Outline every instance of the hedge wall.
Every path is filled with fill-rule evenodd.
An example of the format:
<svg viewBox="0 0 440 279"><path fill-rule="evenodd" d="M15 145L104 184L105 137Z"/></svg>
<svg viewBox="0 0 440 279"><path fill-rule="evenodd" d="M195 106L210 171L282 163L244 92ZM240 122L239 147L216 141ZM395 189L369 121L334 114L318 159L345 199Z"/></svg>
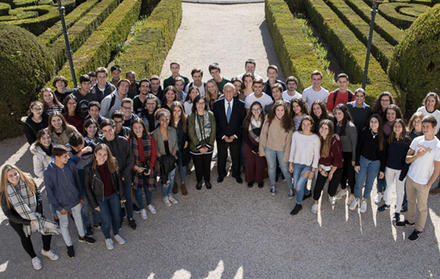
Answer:
<svg viewBox="0 0 440 279"><path fill-rule="evenodd" d="M410 3L392 2L394 3L384 3L379 6L379 13L388 20L397 26L404 29L408 29L417 17L414 15L405 15L398 12L398 9L405 7L410 9L419 10L419 12L413 12L413 14L420 13L420 8L423 7L428 8L430 7L422 4Z"/></svg>
<svg viewBox="0 0 440 279"><path fill-rule="evenodd" d="M3 23L16 25L24 28L28 30L36 35L43 33L46 29L54 24L59 18L59 14L55 6L47 5L38 5L36 6L31 6L18 8L10 11L10 13L15 13L19 14L19 13L28 11L33 12L38 12L39 16L35 17L15 20L6 21ZM2 19L0 16L0 22Z"/></svg>
<svg viewBox="0 0 440 279"><path fill-rule="evenodd" d="M182 17L182 13L181 0L162 0L154 9L150 16L139 26L134 35L129 42L127 48L116 58L115 63L121 66L123 71L132 70L136 72L139 77L149 77L154 74L160 74L163 63L172 45L177 31L180 25Z"/></svg>
<svg viewBox="0 0 440 279"><path fill-rule="evenodd" d="M8 13L11 8L11 6L10 5L6 3L1 3L0 1L0 16L8 15Z"/></svg>
<svg viewBox="0 0 440 279"><path fill-rule="evenodd" d="M138 18L141 4L140 0L124 0L111 14L73 55L75 70L78 76L84 73L95 70L98 66L106 65L111 57L112 53L117 53L121 48L132 26ZM69 65L67 62L60 71L59 74L64 76L70 81L72 81Z"/></svg>
<svg viewBox="0 0 440 279"><path fill-rule="evenodd" d="M327 73L322 60L326 60L326 57L317 57L313 48L313 44L304 33L304 28L308 28L307 21L303 19L299 19L294 17L289 10L287 4L282 0L265 0L265 18L273 40L274 44L283 72L287 76L294 75L299 79L298 90L302 90L310 84L310 74L315 70L320 70L323 74L323 87L327 88L331 88L335 87L332 73Z"/></svg>

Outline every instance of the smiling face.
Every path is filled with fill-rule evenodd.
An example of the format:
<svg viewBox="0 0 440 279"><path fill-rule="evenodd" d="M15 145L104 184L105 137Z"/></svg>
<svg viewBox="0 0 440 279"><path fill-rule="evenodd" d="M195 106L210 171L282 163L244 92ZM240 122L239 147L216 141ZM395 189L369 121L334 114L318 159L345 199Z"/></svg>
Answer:
<svg viewBox="0 0 440 279"><path fill-rule="evenodd" d="M142 135L144 131L142 124L138 123L134 123L133 126L133 130L134 134L138 137L142 137Z"/></svg>
<svg viewBox="0 0 440 279"><path fill-rule="evenodd" d="M233 82L234 87L236 88L236 92L240 92L241 91L242 83L241 81L237 80Z"/></svg>
<svg viewBox="0 0 440 279"><path fill-rule="evenodd" d="M189 96L191 100L192 101L193 101L195 97L199 95L199 91L195 88L194 88L189 92Z"/></svg>
<svg viewBox="0 0 440 279"><path fill-rule="evenodd" d="M54 97L52 92L45 90L47 91L43 91L42 94L43 99L46 104L51 105L53 104Z"/></svg>
<svg viewBox="0 0 440 279"><path fill-rule="evenodd" d="M321 75L317 74L311 77L312 85L315 89L316 88L320 87L322 82L322 78Z"/></svg>
<svg viewBox="0 0 440 279"><path fill-rule="evenodd" d="M95 137L97 132L97 128L95 124L91 124L86 128L85 129L88 137L91 138Z"/></svg>
<svg viewBox="0 0 440 279"><path fill-rule="evenodd" d="M307 120L303 120L301 124L302 131L305 133L310 133L312 128L312 124L311 121Z"/></svg>
<svg viewBox="0 0 440 279"><path fill-rule="evenodd" d="M104 136L107 141L111 141L113 140L115 136L114 131L115 131L113 127L109 125L102 127L102 132Z"/></svg>
<svg viewBox="0 0 440 279"><path fill-rule="evenodd" d="M220 79L220 71L217 69L212 69L210 72L211 76L216 80Z"/></svg>
<svg viewBox="0 0 440 279"><path fill-rule="evenodd" d="M260 119L262 111L262 108L260 104L258 103L255 104L251 107L252 115L254 119Z"/></svg>
<svg viewBox="0 0 440 279"><path fill-rule="evenodd" d="M391 122L395 121L397 116L396 111L392 109L388 109L386 115L386 117L387 121Z"/></svg>
<svg viewBox="0 0 440 279"><path fill-rule="evenodd" d="M272 89L272 96L275 102L276 101L281 100L282 98L282 93L279 88L275 88L277 87L273 88Z"/></svg>
<svg viewBox="0 0 440 279"><path fill-rule="evenodd" d="M129 84L126 82L120 82L120 83L117 90L119 95L125 96L127 95L129 88Z"/></svg>
<svg viewBox="0 0 440 279"><path fill-rule="evenodd" d="M159 119L159 123L161 128L165 128L169 126L170 119L169 115L162 115Z"/></svg>
<svg viewBox="0 0 440 279"><path fill-rule="evenodd" d="M51 123L50 123L55 130L61 130L62 128L62 123L63 123L61 118L57 116L56 116L51 119Z"/></svg>
<svg viewBox="0 0 440 279"><path fill-rule="evenodd" d="M391 100L389 96L385 95L383 96L382 96L380 100L380 104L383 112L384 111L385 111L387 107L391 104Z"/></svg>
<svg viewBox="0 0 440 279"><path fill-rule="evenodd" d="M44 134L39 140L39 143L46 148L48 148L50 146L51 142L51 138L48 134Z"/></svg>
<svg viewBox="0 0 440 279"><path fill-rule="evenodd" d="M55 87L56 87L58 91L63 92L66 87L65 82L63 80L59 80L55 83Z"/></svg>
<svg viewBox="0 0 440 279"><path fill-rule="evenodd" d="M296 102L292 102L291 105L293 112L298 115L298 114L300 115L302 113L300 105Z"/></svg>
<svg viewBox="0 0 440 279"><path fill-rule="evenodd" d="M278 76L278 74L276 70L271 68L270 67L267 71L267 75L268 79L272 80L276 80L276 79Z"/></svg>
<svg viewBox="0 0 440 279"><path fill-rule="evenodd" d="M97 72L97 77L98 85L100 88L104 88L106 84L107 78L107 74L104 72L99 72L98 74Z"/></svg>
<svg viewBox="0 0 440 279"><path fill-rule="evenodd" d="M173 117L175 120L179 120L181 118L182 112L181 108L179 106L175 106L173 109Z"/></svg>
<svg viewBox="0 0 440 279"><path fill-rule="evenodd" d="M416 132L418 132L422 131L422 119L420 117L416 117L416 119L415 117L412 123L412 127L413 126Z"/></svg>
<svg viewBox="0 0 440 279"><path fill-rule="evenodd" d="M328 126L329 125L323 124L319 129L319 133L323 139L326 139L328 135L330 130Z"/></svg>
<svg viewBox="0 0 440 279"><path fill-rule="evenodd" d="M246 63L245 67L245 71L246 73L250 73L254 74L256 66L255 64L251 63Z"/></svg>
<svg viewBox="0 0 440 279"><path fill-rule="evenodd" d="M95 152L95 158L98 166L102 165L106 162L108 158L108 154L106 149L100 149Z"/></svg>
<svg viewBox="0 0 440 279"><path fill-rule="evenodd" d="M336 109L334 113L335 118L337 121L338 122L342 122L344 118L344 114L342 110L338 109Z"/></svg>
<svg viewBox="0 0 440 279"><path fill-rule="evenodd" d="M396 137L400 137L402 133L404 128L400 122L396 122L393 127L393 131L396 136Z"/></svg>
<svg viewBox="0 0 440 279"><path fill-rule="evenodd" d="M88 111L88 113L92 118L97 119L99 118L99 114L100 110L97 106L91 106Z"/></svg>
<svg viewBox="0 0 440 279"><path fill-rule="evenodd" d="M20 178L19 174L16 169L11 169L7 171L7 179L9 183L15 186L18 185Z"/></svg>
<svg viewBox="0 0 440 279"><path fill-rule="evenodd" d="M229 102L233 99L235 92L235 87L230 85L231 84L227 85L226 85L223 90L224 95L226 100Z"/></svg>
<svg viewBox="0 0 440 279"><path fill-rule="evenodd" d="M174 63L170 65L170 69L173 76L178 76L179 74L180 68L179 64L175 63Z"/></svg>
<svg viewBox="0 0 440 279"><path fill-rule="evenodd" d="M150 87L151 85L151 90L154 92L158 92L160 87L160 80L156 79L153 79L149 82L151 83Z"/></svg>
<svg viewBox="0 0 440 279"><path fill-rule="evenodd" d="M431 96L429 97L428 97L425 103L426 109L429 112L433 112L435 109L436 105L436 101L435 97Z"/></svg>
<svg viewBox="0 0 440 279"><path fill-rule="evenodd" d="M319 104L315 104L312 106L312 110L314 114L317 118L320 118L323 112L320 105Z"/></svg>
<svg viewBox="0 0 440 279"><path fill-rule="evenodd" d="M75 111L77 107L77 103L76 100L72 99L69 99L67 103L67 109L68 113L70 113L74 114Z"/></svg>
<svg viewBox="0 0 440 279"><path fill-rule="evenodd" d="M251 77L248 76L244 78L244 84L245 88L250 89L252 89L253 81L252 77Z"/></svg>
<svg viewBox="0 0 440 279"><path fill-rule="evenodd" d="M372 117L370 120L369 125L370 129L374 132L377 132L379 128L379 121L376 117Z"/></svg>
<svg viewBox="0 0 440 279"><path fill-rule="evenodd" d="M264 86L262 83L254 83L252 87L254 92L255 96L261 96L263 92Z"/></svg>
<svg viewBox="0 0 440 279"><path fill-rule="evenodd" d="M41 116L43 112L43 108L41 104L37 103L32 106L31 111L34 116L38 118L41 117Z"/></svg>
<svg viewBox="0 0 440 279"><path fill-rule="evenodd" d="M205 109L205 100L202 98L200 98L196 104L196 109L199 115L202 115Z"/></svg>
<svg viewBox="0 0 440 279"><path fill-rule="evenodd" d="M285 110L284 106L280 105L281 106L277 106L275 110L275 114L278 119L281 120L285 114Z"/></svg>
<svg viewBox="0 0 440 279"><path fill-rule="evenodd" d="M292 92L296 91L297 87L297 83L294 81L288 81L286 87L287 85L287 90L291 92Z"/></svg>
<svg viewBox="0 0 440 279"><path fill-rule="evenodd" d="M176 97L176 96L173 90L168 90L165 94L165 96L167 103L171 103L171 102L175 101Z"/></svg>
<svg viewBox="0 0 440 279"><path fill-rule="evenodd" d="M347 78L343 77L340 77L337 81L338 86L341 91L344 92L348 89L349 82Z"/></svg>

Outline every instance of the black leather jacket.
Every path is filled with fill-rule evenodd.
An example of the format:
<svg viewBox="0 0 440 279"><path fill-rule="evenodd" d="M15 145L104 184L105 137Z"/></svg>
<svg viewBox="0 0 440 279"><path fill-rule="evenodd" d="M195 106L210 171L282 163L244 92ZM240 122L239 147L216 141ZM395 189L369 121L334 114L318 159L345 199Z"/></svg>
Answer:
<svg viewBox="0 0 440 279"><path fill-rule="evenodd" d="M104 201L104 184L97 170L93 170L91 165L85 169L85 185L86 195L89 202L93 208L99 207L97 201ZM119 175L119 171L115 171L117 172L111 173L112 185L115 191L119 196L120 200L125 200L123 192L123 185L121 180L121 176Z"/></svg>
<svg viewBox="0 0 440 279"><path fill-rule="evenodd" d="M1 207L5 216L9 219L9 222L12 222L18 224L28 225L30 224L30 220L24 219L18 214L12 206L10 207L8 206L6 201L7 197L6 197L2 194L0 198ZM35 193L36 194L36 198L37 204L36 212L41 213L39 214L43 215L41 195L37 189Z"/></svg>

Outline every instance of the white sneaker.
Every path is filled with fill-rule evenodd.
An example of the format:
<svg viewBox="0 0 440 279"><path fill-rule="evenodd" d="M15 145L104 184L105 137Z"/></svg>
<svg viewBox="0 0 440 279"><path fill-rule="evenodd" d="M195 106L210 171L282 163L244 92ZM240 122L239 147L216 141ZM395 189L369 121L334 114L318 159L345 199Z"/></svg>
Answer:
<svg viewBox="0 0 440 279"><path fill-rule="evenodd" d="M335 196L336 199L341 199L346 197L348 191L345 189L341 189Z"/></svg>
<svg viewBox="0 0 440 279"><path fill-rule="evenodd" d="M163 203L164 202L166 206L171 207L171 202L170 202L168 197L164 197L163 199Z"/></svg>
<svg viewBox="0 0 440 279"><path fill-rule="evenodd" d="M171 194L169 195L168 196L169 201L173 204L178 204L178 202Z"/></svg>
<svg viewBox="0 0 440 279"><path fill-rule="evenodd" d="M333 197L329 196L329 200L331 205L334 206L336 202L336 198L334 195Z"/></svg>
<svg viewBox="0 0 440 279"><path fill-rule="evenodd" d="M59 256L51 250L47 251L46 251L42 249L41 252L42 255L47 257L48 258L53 261L55 261L59 259Z"/></svg>
<svg viewBox="0 0 440 279"><path fill-rule="evenodd" d="M271 186L270 191L270 193L273 195L271 196L275 196L276 193L275 186Z"/></svg>
<svg viewBox="0 0 440 279"><path fill-rule="evenodd" d="M382 199L383 195L382 193L378 192L376 196L374 201L375 201L376 204L380 203Z"/></svg>
<svg viewBox="0 0 440 279"><path fill-rule="evenodd" d="M360 210L361 213L365 213L367 209L367 203L364 199L361 203Z"/></svg>
<svg viewBox="0 0 440 279"><path fill-rule="evenodd" d="M350 205L355 198L354 195L350 194L348 200L347 201L347 205Z"/></svg>
<svg viewBox="0 0 440 279"><path fill-rule="evenodd" d="M289 197L289 199L293 199L294 197L294 193L293 189L289 189L288 199Z"/></svg>
<svg viewBox="0 0 440 279"><path fill-rule="evenodd" d="M110 238L106 239L105 240L105 244L107 249L109 250L113 250L114 248L113 240Z"/></svg>
<svg viewBox="0 0 440 279"><path fill-rule="evenodd" d="M311 211L313 214L317 214L318 208L318 204L314 203L312 206Z"/></svg>
<svg viewBox="0 0 440 279"><path fill-rule="evenodd" d="M141 212L141 217L144 221L145 220L148 218L147 213L145 209L141 209L140 214Z"/></svg>
<svg viewBox="0 0 440 279"><path fill-rule="evenodd" d="M153 214L156 214L156 211L155 207L151 204L147 206L148 210Z"/></svg>
<svg viewBox="0 0 440 279"><path fill-rule="evenodd" d="M42 264L40 258L36 257L35 257L33 258L32 259L32 265L35 270L39 270L42 269Z"/></svg>
<svg viewBox="0 0 440 279"><path fill-rule="evenodd" d="M358 205L358 203L357 199L353 199L353 200L350 205L349 208L351 210L355 210Z"/></svg>
<svg viewBox="0 0 440 279"><path fill-rule="evenodd" d="M121 245L125 244L126 242L127 241L118 234L116 234L115 236L114 234L114 239Z"/></svg>

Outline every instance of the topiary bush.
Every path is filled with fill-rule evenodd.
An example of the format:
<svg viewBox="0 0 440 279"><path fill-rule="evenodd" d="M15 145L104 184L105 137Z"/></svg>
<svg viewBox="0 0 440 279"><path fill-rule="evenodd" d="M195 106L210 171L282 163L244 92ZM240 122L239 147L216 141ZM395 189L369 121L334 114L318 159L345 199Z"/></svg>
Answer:
<svg viewBox="0 0 440 279"><path fill-rule="evenodd" d="M0 66L0 101L0 140L22 134L22 130L20 122L20 117L26 114L27 109L31 101L35 99L39 90L50 78L53 71L53 61L46 47L42 45L38 38L28 31L14 25L0 24Z"/></svg>
<svg viewBox="0 0 440 279"><path fill-rule="evenodd" d="M440 30L440 5L436 5L420 16L407 31L406 35L396 48L389 68L389 76L400 86L403 91L407 92L406 104L408 112L413 112L420 104L424 96L430 91L434 91L440 93Z"/></svg>

